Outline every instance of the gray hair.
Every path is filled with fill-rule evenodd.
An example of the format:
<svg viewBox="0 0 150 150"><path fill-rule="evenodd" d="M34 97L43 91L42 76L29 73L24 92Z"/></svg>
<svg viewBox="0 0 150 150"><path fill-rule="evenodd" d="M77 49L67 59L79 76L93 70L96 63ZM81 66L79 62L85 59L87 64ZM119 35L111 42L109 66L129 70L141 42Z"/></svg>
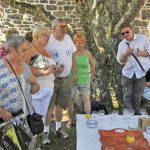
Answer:
<svg viewBox="0 0 150 150"><path fill-rule="evenodd" d="M6 52L9 53L10 48L14 48L16 51L16 53L18 49L24 42L28 42L27 41L23 36L16 34L14 34L10 36L6 41L4 45L5 47Z"/></svg>
<svg viewBox="0 0 150 150"><path fill-rule="evenodd" d="M67 23L66 19L60 18L55 18L52 22L52 29L54 29L58 24L62 22L66 22L67 25Z"/></svg>

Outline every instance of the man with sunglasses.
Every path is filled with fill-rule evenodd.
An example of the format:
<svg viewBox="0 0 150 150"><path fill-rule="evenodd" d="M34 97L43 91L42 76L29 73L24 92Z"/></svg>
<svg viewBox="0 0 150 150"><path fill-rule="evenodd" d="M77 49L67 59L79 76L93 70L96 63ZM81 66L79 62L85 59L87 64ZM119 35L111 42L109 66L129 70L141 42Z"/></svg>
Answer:
<svg viewBox="0 0 150 150"><path fill-rule="evenodd" d="M140 114L140 104L142 96L144 91L145 83L145 73L140 66L135 58L136 57L144 69L144 70L148 70L150 67L150 62L149 58L150 50L150 44L149 40L146 36L138 34L135 34L133 28L130 24L126 23L123 23L120 28L121 35L122 35L124 39L119 43L118 47L117 60L120 64L124 65L122 71L122 77L121 81L123 96L123 100L124 108L134 109L135 110L135 114L138 115Z"/></svg>

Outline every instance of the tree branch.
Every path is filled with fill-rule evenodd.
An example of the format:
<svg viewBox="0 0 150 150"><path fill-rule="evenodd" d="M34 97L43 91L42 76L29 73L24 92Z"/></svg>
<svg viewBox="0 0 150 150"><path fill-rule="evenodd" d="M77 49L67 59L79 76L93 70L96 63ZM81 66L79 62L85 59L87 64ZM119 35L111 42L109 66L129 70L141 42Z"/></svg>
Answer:
<svg viewBox="0 0 150 150"><path fill-rule="evenodd" d="M52 21L55 17L50 14L50 13L46 11L42 5L37 5L37 4L35 5L23 2L22 2L15 0L3 0L4 3L9 5L19 10L19 12L23 14L26 13L30 14L34 16L38 17L39 21L47 22L45 23L51 24L51 19Z"/></svg>
<svg viewBox="0 0 150 150"><path fill-rule="evenodd" d="M128 4L128 11L126 11L125 15L121 18L114 28L113 33L113 35L117 35L118 34L120 25L124 22L131 22L133 19L134 21L134 19L136 15L139 11L141 7L145 2L145 0L133 0L130 4L129 6Z"/></svg>

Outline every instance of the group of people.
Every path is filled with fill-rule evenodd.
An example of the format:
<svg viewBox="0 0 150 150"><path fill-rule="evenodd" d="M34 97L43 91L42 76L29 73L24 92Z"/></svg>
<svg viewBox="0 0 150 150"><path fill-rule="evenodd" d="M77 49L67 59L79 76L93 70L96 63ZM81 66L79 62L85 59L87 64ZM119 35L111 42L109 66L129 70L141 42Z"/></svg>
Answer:
<svg viewBox="0 0 150 150"><path fill-rule="evenodd" d="M13 119L12 113L17 112L21 107L25 114L32 114L33 110L43 116L44 130L42 136L42 140L43 144L50 143L49 127L50 123L53 113L55 113L56 123L56 130L55 134L60 137L64 139L68 138L70 136L62 130L62 119L63 109L69 108L70 119L69 122L70 127L73 123L73 102L78 88L80 93L83 98L84 105L84 109L85 113L91 113L90 94L90 83L93 79L94 76L95 66L93 58L90 52L85 49L85 38L82 33L78 33L74 35L73 42L70 36L66 34L67 30L67 23L65 19L58 18L53 20L52 25L52 34L46 27L40 26L33 29L32 36L23 36L18 33L13 33L7 38L1 51L0 68L1 69L0 74L0 116L4 121L8 121ZM23 96L23 92L25 94L29 108L30 112L27 110ZM23 90L22 92L18 82L22 84L21 85Z"/></svg>
<svg viewBox="0 0 150 150"><path fill-rule="evenodd" d="M34 109L35 111L43 116L44 130L42 136L42 140L43 144L50 143L49 126L53 113L55 113L56 123L56 135L64 139L68 138L70 136L62 130L62 119L63 109L69 109L69 121L66 127L70 127L74 124L73 120L74 106L74 100L78 89L79 91L84 103L84 111L87 115L91 113L90 93L90 82L94 79L95 66L95 62L90 52L85 49L85 36L81 33L76 33L72 39L67 33L67 23L65 19L58 18L53 20L52 25L52 33L50 33L49 29L42 26L36 27L30 35L24 37L17 32L12 33L7 37L3 47L0 50L1 54L0 65L0 116L4 121L8 121L13 118L12 113L17 112L21 107L25 114L32 114ZM137 61L137 58L146 72L150 67L150 62L149 58L150 50L150 42L146 36L134 33L133 27L129 24L123 23L120 28L121 33L124 39L119 43L117 57L118 62L123 65L121 84L122 86L124 107L127 108L134 109L136 115L140 115L140 102L144 91L145 85L150 86L145 80L145 73ZM29 107L29 113L26 107L22 92L24 92L27 100L27 104ZM21 89L18 82L20 81L23 91Z"/></svg>

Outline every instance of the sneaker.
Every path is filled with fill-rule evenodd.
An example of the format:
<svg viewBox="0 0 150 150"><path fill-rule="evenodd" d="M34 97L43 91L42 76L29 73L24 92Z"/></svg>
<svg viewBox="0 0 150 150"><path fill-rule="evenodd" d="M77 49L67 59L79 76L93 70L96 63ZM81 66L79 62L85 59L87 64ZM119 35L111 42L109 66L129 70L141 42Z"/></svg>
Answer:
<svg viewBox="0 0 150 150"><path fill-rule="evenodd" d="M43 138L42 136L43 140L42 138L43 141L42 141L44 145L45 144L50 144L49 134L46 132L43 133Z"/></svg>
<svg viewBox="0 0 150 150"><path fill-rule="evenodd" d="M69 135L62 130L62 128L60 128L56 131L56 135L62 138L62 139L66 139L69 138Z"/></svg>
<svg viewBox="0 0 150 150"><path fill-rule="evenodd" d="M71 128L72 126L72 124L69 120L67 124L66 123L66 128Z"/></svg>

